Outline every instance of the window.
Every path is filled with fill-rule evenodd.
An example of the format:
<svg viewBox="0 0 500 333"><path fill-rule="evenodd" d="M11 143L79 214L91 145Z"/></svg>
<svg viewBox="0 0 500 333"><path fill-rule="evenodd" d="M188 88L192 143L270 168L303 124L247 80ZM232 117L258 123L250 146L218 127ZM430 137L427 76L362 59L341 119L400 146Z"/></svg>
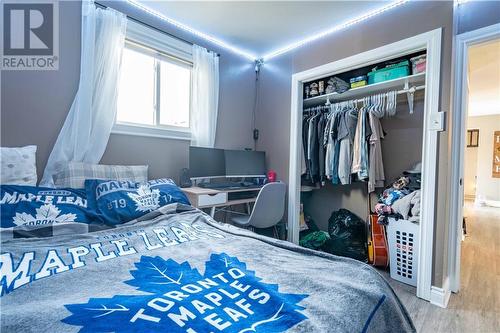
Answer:
<svg viewBox="0 0 500 333"><path fill-rule="evenodd" d="M184 139L190 139L190 109L191 77L192 65L190 57L190 45L179 45L179 43L186 44L151 29L135 24L131 24L127 31L127 38L125 48L122 55L121 75L118 85L117 114L113 132L116 133Z"/></svg>

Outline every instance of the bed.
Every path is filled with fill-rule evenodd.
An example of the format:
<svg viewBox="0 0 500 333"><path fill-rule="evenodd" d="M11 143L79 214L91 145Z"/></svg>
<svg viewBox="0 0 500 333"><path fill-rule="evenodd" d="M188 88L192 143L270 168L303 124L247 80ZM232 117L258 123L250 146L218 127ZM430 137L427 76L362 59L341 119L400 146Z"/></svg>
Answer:
<svg viewBox="0 0 500 333"><path fill-rule="evenodd" d="M287 332L413 332L415 328L406 310L385 280L372 267L356 261L302 248L289 243L257 235L249 231L216 222L203 212L183 204L169 204L139 218L110 229L80 233L73 223L64 223L65 231L51 237L17 238L2 230L1 269L1 328L3 332Z"/></svg>

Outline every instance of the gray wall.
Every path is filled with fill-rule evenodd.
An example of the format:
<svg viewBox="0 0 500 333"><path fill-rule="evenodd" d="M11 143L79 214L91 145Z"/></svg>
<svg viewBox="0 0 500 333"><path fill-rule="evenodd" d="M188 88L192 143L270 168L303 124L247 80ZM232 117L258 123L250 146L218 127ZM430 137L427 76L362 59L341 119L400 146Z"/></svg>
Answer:
<svg viewBox="0 0 500 333"><path fill-rule="evenodd" d="M500 1L469 1L458 6L455 15L457 27L457 33L459 34L474 30L494 24L500 23Z"/></svg>
<svg viewBox="0 0 500 333"><path fill-rule="evenodd" d="M440 108L445 111L449 111L450 92L451 54L453 22L453 3L441 1L418 1L396 8L386 15L379 16L309 44L292 52L270 60L263 68L261 86L261 101L258 116L258 126L261 131L261 139L258 144L258 148L264 150L270 155L269 166L277 171L281 179L288 180L291 74L298 72L340 59L438 28L443 28L441 87ZM443 272L447 272L445 249L447 245L447 220L446 197L448 161L448 132L440 133L438 150L440 154L438 173L438 182L435 236L434 285L441 286L443 279ZM325 207L325 211L331 211L331 207ZM329 204L328 200L323 201L325 206Z"/></svg>
<svg viewBox="0 0 500 333"><path fill-rule="evenodd" d="M39 178L43 172L46 161L70 107L78 87L80 64L80 47L81 3L77 1L65 1L60 3L60 67L58 71L2 71L1 86L1 146L19 146L34 144L38 145L37 163ZM248 60L180 31L157 19L137 10L124 2L108 2L106 4L167 32L205 47L220 54L220 88L219 117L216 140L216 147L240 149L253 146L252 131L252 116L254 85L254 74L253 65ZM110 164L149 164L149 178L155 178L169 176L177 179L180 168L188 165L188 141L112 134L101 163Z"/></svg>

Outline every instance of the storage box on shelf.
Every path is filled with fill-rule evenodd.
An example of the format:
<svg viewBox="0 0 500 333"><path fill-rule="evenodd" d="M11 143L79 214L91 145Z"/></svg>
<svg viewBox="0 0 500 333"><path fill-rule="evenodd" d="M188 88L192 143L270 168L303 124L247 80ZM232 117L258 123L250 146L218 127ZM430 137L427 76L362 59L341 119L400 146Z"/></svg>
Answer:
<svg viewBox="0 0 500 333"><path fill-rule="evenodd" d="M374 70L368 73L368 84L373 84L408 76L410 73L409 66L409 62L406 60L397 64L391 65L381 69Z"/></svg>

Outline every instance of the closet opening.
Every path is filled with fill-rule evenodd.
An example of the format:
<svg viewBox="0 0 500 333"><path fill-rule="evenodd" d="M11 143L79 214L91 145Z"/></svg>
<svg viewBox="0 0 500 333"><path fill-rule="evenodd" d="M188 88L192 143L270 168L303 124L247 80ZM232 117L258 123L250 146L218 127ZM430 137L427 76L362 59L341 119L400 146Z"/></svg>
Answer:
<svg viewBox="0 0 500 333"><path fill-rule="evenodd" d="M437 131L441 129L442 114L438 112L440 45L440 29L340 60L292 76L292 105L290 182L289 195L289 240L304 246L364 261L374 261L386 267L390 260L393 268L397 268L393 276L406 283L414 285L417 296L429 300L431 289L433 231L434 221L436 149ZM394 245L392 259L378 246L389 242ZM394 201L404 197L405 201L393 208ZM378 222L388 227L385 232ZM388 263L382 263L385 254Z"/></svg>

